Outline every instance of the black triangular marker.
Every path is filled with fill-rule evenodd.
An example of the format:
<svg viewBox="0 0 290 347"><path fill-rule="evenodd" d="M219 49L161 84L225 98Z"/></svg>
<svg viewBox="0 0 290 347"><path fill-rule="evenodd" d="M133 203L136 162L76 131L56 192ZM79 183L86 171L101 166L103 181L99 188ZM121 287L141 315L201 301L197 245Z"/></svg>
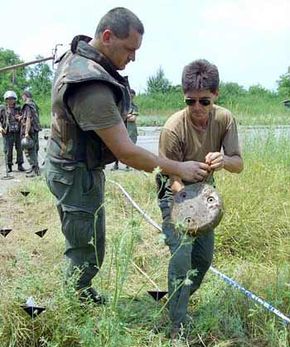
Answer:
<svg viewBox="0 0 290 347"><path fill-rule="evenodd" d="M157 301L161 300L168 292L166 291L147 291L150 296L153 297L154 300Z"/></svg>
<svg viewBox="0 0 290 347"><path fill-rule="evenodd" d="M47 228L36 232L35 233L35 234L42 238L44 236L48 229Z"/></svg>
<svg viewBox="0 0 290 347"><path fill-rule="evenodd" d="M21 306L27 314L29 314L31 318L34 318L40 314L47 309L43 307L29 306L25 305L21 305Z"/></svg>
<svg viewBox="0 0 290 347"><path fill-rule="evenodd" d="M5 237L13 230L8 228L2 228L4 229L0 229L0 234Z"/></svg>
<svg viewBox="0 0 290 347"><path fill-rule="evenodd" d="M28 191L20 191L20 192L24 197L28 196L30 192Z"/></svg>

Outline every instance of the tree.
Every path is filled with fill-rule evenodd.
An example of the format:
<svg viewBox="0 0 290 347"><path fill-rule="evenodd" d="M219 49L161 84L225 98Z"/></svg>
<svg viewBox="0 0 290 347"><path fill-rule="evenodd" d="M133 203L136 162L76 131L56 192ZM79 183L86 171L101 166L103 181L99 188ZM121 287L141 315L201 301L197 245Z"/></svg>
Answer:
<svg viewBox="0 0 290 347"><path fill-rule="evenodd" d="M270 97L274 97L276 96L275 92L269 90L265 88L259 84L251 86L250 86L248 90L249 95L257 96L258 97L264 97L268 98Z"/></svg>
<svg viewBox="0 0 290 347"><path fill-rule="evenodd" d="M289 68L287 73L283 74L277 82L278 84L278 92L279 96L280 96L285 99L288 98L290 98L290 68Z"/></svg>
<svg viewBox="0 0 290 347"><path fill-rule="evenodd" d="M232 82L221 82L219 88L219 93L218 104L223 105L225 105L229 103L235 102L237 98L245 95L248 93L247 92L242 85L241 87L238 83Z"/></svg>
<svg viewBox="0 0 290 347"><path fill-rule="evenodd" d="M53 74L48 64L44 62L41 62L36 64L31 67L28 68L28 84L27 86L32 93L34 97L42 97L49 96L51 92L52 82L52 74ZM36 59L41 59L44 57L38 56L37 55Z"/></svg>
<svg viewBox="0 0 290 347"><path fill-rule="evenodd" d="M147 81L147 92L148 94L161 93L165 93L171 90L171 84L169 81L165 76L163 69L160 66L155 75L149 77Z"/></svg>
<svg viewBox="0 0 290 347"><path fill-rule="evenodd" d="M26 72L25 68L18 68L20 69L11 70L4 72L0 72L0 102L5 91L9 90L13 90L19 95L21 94L26 84ZM0 48L0 68L8 67L9 66L24 63L15 52L11 50Z"/></svg>

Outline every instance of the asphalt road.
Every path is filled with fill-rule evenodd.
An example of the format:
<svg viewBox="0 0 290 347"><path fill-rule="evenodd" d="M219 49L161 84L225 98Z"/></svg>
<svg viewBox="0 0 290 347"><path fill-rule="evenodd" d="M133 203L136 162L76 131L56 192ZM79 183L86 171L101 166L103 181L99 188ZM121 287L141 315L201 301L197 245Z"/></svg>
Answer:
<svg viewBox="0 0 290 347"><path fill-rule="evenodd" d="M15 187L17 184L31 179L25 177L25 173L17 171L17 167L16 163L13 167L13 172L6 175L5 161L4 159L2 137L0 137L0 197L4 195L9 189ZM138 129L139 133L137 144L138 145L156 154L157 154L158 150L158 141L160 130L159 128L144 127ZM49 129L44 129L39 135L40 144L39 157L39 161L41 172L43 169L43 164L45 157L46 153L47 139L49 135ZM27 170L30 167L24 155L24 166ZM107 165L107 169L111 169L113 164ZM125 165L121 164L119 166L121 169L125 167ZM16 152L14 149L13 157L16 158Z"/></svg>

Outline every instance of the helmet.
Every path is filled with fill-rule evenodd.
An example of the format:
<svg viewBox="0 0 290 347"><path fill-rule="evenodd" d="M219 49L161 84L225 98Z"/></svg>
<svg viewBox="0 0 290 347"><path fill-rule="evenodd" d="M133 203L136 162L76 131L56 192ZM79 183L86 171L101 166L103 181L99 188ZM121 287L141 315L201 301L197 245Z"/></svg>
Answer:
<svg viewBox="0 0 290 347"><path fill-rule="evenodd" d="M15 92L10 90L8 91L6 91L4 95L4 100L8 99L9 98L13 98L17 100L17 96Z"/></svg>
<svg viewBox="0 0 290 347"><path fill-rule="evenodd" d="M34 143L32 139L28 137L23 137L25 138L22 138L21 142L21 146L23 150L28 150L33 148L34 144Z"/></svg>
<svg viewBox="0 0 290 347"><path fill-rule="evenodd" d="M30 91L26 90L21 94L24 95L28 98L32 98L32 93Z"/></svg>

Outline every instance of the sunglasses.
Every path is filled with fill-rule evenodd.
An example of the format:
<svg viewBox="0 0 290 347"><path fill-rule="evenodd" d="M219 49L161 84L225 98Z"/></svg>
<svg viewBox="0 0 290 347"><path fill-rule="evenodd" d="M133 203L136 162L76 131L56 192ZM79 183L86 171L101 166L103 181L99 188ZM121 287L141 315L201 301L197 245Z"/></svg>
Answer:
<svg viewBox="0 0 290 347"><path fill-rule="evenodd" d="M188 106L192 106L196 104L198 102L200 105L205 106L209 106L211 104L211 100L209 99L199 99L197 100L193 98L185 98L184 101Z"/></svg>

